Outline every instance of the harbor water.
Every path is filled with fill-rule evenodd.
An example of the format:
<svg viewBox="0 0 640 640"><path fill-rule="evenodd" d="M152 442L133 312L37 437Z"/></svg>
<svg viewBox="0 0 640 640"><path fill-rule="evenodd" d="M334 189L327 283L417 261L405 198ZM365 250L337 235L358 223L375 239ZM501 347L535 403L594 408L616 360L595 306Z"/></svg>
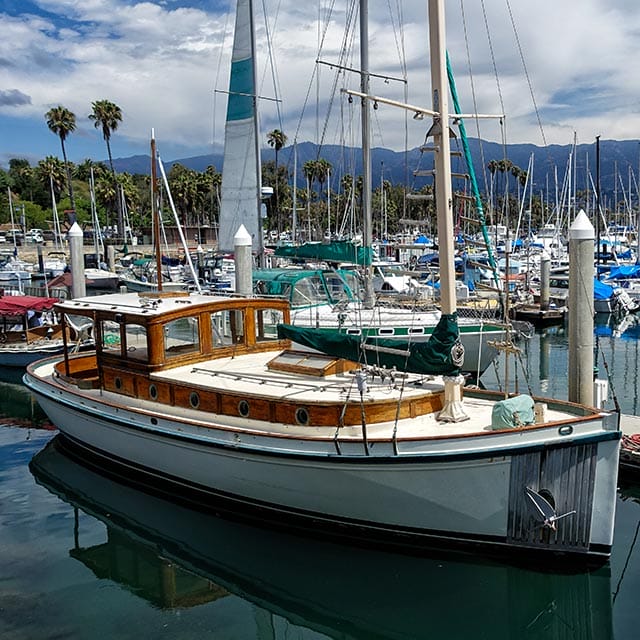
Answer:
<svg viewBox="0 0 640 640"><path fill-rule="evenodd" d="M83 465L63 450L54 430L26 390L15 380L0 383L0 540L0 636L4 639L157 638L276 639L488 638L636 639L637 595L640 591L640 485L621 477L612 558L605 566L589 571L499 561L475 555L438 551L410 554L344 545L282 530L265 529L198 509L195 505L168 499ZM522 350L518 365L509 363L509 380L522 391L550 397L567 397L567 340L563 327L550 329L518 343ZM640 331L635 321L621 327L606 320L596 326L598 378L609 378L611 394L625 413L638 414L638 358ZM505 376L502 362L483 376L483 385L491 387Z"/></svg>

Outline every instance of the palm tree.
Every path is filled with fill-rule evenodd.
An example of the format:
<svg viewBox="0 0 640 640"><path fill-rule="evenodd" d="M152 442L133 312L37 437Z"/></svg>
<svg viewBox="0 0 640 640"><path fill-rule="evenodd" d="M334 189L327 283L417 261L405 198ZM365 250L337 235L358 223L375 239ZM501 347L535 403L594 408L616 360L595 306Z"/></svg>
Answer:
<svg viewBox="0 0 640 640"><path fill-rule="evenodd" d="M110 144L110 140L112 132L116 131L119 125L122 121L122 112L119 106L107 100L99 100L92 103L92 113L87 117L94 122L95 129L101 128L103 137L106 143L109 162L114 181L116 185L116 191L120 191L114 168ZM117 198L118 224L118 229L122 232L124 228L123 213L119 194Z"/></svg>
<svg viewBox="0 0 640 640"><path fill-rule="evenodd" d="M70 166L67 160L65 141L70 133L76 129L76 117L74 113L61 105L59 105L50 109L45 115L48 128L60 138L63 157L66 170L69 193L70 200L74 218L75 218L75 201L73 193L73 189Z"/></svg>
<svg viewBox="0 0 640 640"><path fill-rule="evenodd" d="M281 226L281 219L279 201L279 190L277 177L278 175L278 156L279 152L285 145L287 141L287 137L285 133L279 129L275 129L267 134L267 142L275 151L275 173L276 177L275 192L276 214L276 222L278 234L282 231Z"/></svg>

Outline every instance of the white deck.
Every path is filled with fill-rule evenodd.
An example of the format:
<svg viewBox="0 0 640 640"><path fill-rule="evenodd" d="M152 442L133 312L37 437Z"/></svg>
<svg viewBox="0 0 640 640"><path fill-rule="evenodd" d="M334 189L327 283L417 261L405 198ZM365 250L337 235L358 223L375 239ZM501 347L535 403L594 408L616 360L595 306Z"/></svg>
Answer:
<svg viewBox="0 0 640 640"><path fill-rule="evenodd" d="M267 398L277 397L302 404L325 403L343 403L349 398L352 402L360 399L354 375L348 373L322 378L296 375L295 383L290 373L268 370L267 363L276 356L273 351L248 357L226 358L171 369L152 374L152 379L171 381L177 380L224 393L238 393ZM486 433L490 430L494 401L468 397L463 400L464 411L470 419L455 423L437 421L438 412L411 419L367 425L368 438L392 438L396 430L396 438L432 438ZM440 393L443 385L442 378L408 375L403 386L401 378L394 383L368 380L365 402L384 401L424 396L425 392ZM258 422L248 425L247 419L225 417L225 421L237 422L237 426L264 431L267 424L270 432L291 436L326 437L335 433L336 425L329 427L314 427ZM340 438L362 438L362 428L358 426L340 429ZM569 413L547 409L547 421L551 422L575 418ZM203 413L194 411L193 415L203 419ZM419 385L412 383L422 381Z"/></svg>

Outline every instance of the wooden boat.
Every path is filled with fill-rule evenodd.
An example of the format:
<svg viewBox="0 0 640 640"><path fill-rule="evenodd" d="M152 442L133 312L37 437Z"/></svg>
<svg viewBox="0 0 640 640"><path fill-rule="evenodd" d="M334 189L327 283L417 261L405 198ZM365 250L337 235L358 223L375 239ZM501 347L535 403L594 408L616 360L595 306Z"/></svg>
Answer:
<svg viewBox="0 0 640 640"><path fill-rule="evenodd" d="M417 543L443 541L607 557L612 540L619 434L616 416L566 402L538 401L535 422L519 408L522 426L495 418L501 410L510 411L498 393L464 390L464 404L470 419L453 424L442 421L446 379L357 364L331 356L291 351L289 341L277 338L277 324L290 320L285 301L172 294L149 296L130 293L81 298L56 305L64 320L92 319L97 338L97 352L46 359L30 366L24 380L54 424L69 441L106 461L206 493L212 497L277 518L315 521L318 526L354 528L360 534L382 539L399 535ZM537 517L527 491L535 491L556 507L557 516Z"/></svg>
<svg viewBox="0 0 640 640"><path fill-rule="evenodd" d="M104 462L219 502L267 518L385 542L401 540L407 544L473 545L493 550L561 555L581 562L606 560L612 545L620 436L617 414L574 403L465 388L460 371L464 354L457 329L450 160L447 130L439 122L449 118L444 49L435 45L432 69L438 111L427 110L439 124L433 128L436 165L442 315L416 370L385 365L386 344L335 355L292 350L290 340L280 337L284 325L291 325L287 301L254 297L220 297L195 294L115 294L64 301L57 305L63 323L93 321L96 353L47 359L29 366L23 380L67 440ZM433 34L444 33L443 0L429 0ZM249 25L249 4L240 0L236 22Z"/></svg>

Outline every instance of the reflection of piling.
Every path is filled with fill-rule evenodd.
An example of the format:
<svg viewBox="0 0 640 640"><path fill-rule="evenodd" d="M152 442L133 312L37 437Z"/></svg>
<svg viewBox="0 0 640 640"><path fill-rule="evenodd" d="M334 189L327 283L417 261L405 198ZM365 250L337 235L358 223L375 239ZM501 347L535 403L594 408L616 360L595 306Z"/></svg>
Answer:
<svg viewBox="0 0 640 640"><path fill-rule="evenodd" d="M252 275L252 239L245 227L241 225L234 237L234 250L235 272L235 289L236 293L247 296L251 295L253 290Z"/></svg>
<svg viewBox="0 0 640 640"><path fill-rule="evenodd" d="M86 296L86 287L84 271L83 231L76 221L68 231L68 235L70 251L70 257L72 280L72 298L80 298Z"/></svg>
<svg viewBox="0 0 640 640"><path fill-rule="evenodd" d="M546 251L542 251L540 267L541 271L540 302L540 309L544 311L549 310L550 298L550 257Z"/></svg>
<svg viewBox="0 0 640 640"><path fill-rule="evenodd" d="M44 265L44 262L42 246L43 245L39 244L37 246L37 251L38 267L40 275L45 273Z"/></svg>
<svg viewBox="0 0 640 640"><path fill-rule="evenodd" d="M581 209L570 229L569 258L569 318L568 322L569 336L569 378L568 382L569 400L592 406L594 401L593 386L594 356L593 352L594 342L594 285L593 281L594 229L583 210Z"/></svg>
<svg viewBox="0 0 640 640"><path fill-rule="evenodd" d="M539 375L541 386L541 391L545 392L548 388L549 374L550 346L550 341L547 335L544 333L540 335L539 348Z"/></svg>

